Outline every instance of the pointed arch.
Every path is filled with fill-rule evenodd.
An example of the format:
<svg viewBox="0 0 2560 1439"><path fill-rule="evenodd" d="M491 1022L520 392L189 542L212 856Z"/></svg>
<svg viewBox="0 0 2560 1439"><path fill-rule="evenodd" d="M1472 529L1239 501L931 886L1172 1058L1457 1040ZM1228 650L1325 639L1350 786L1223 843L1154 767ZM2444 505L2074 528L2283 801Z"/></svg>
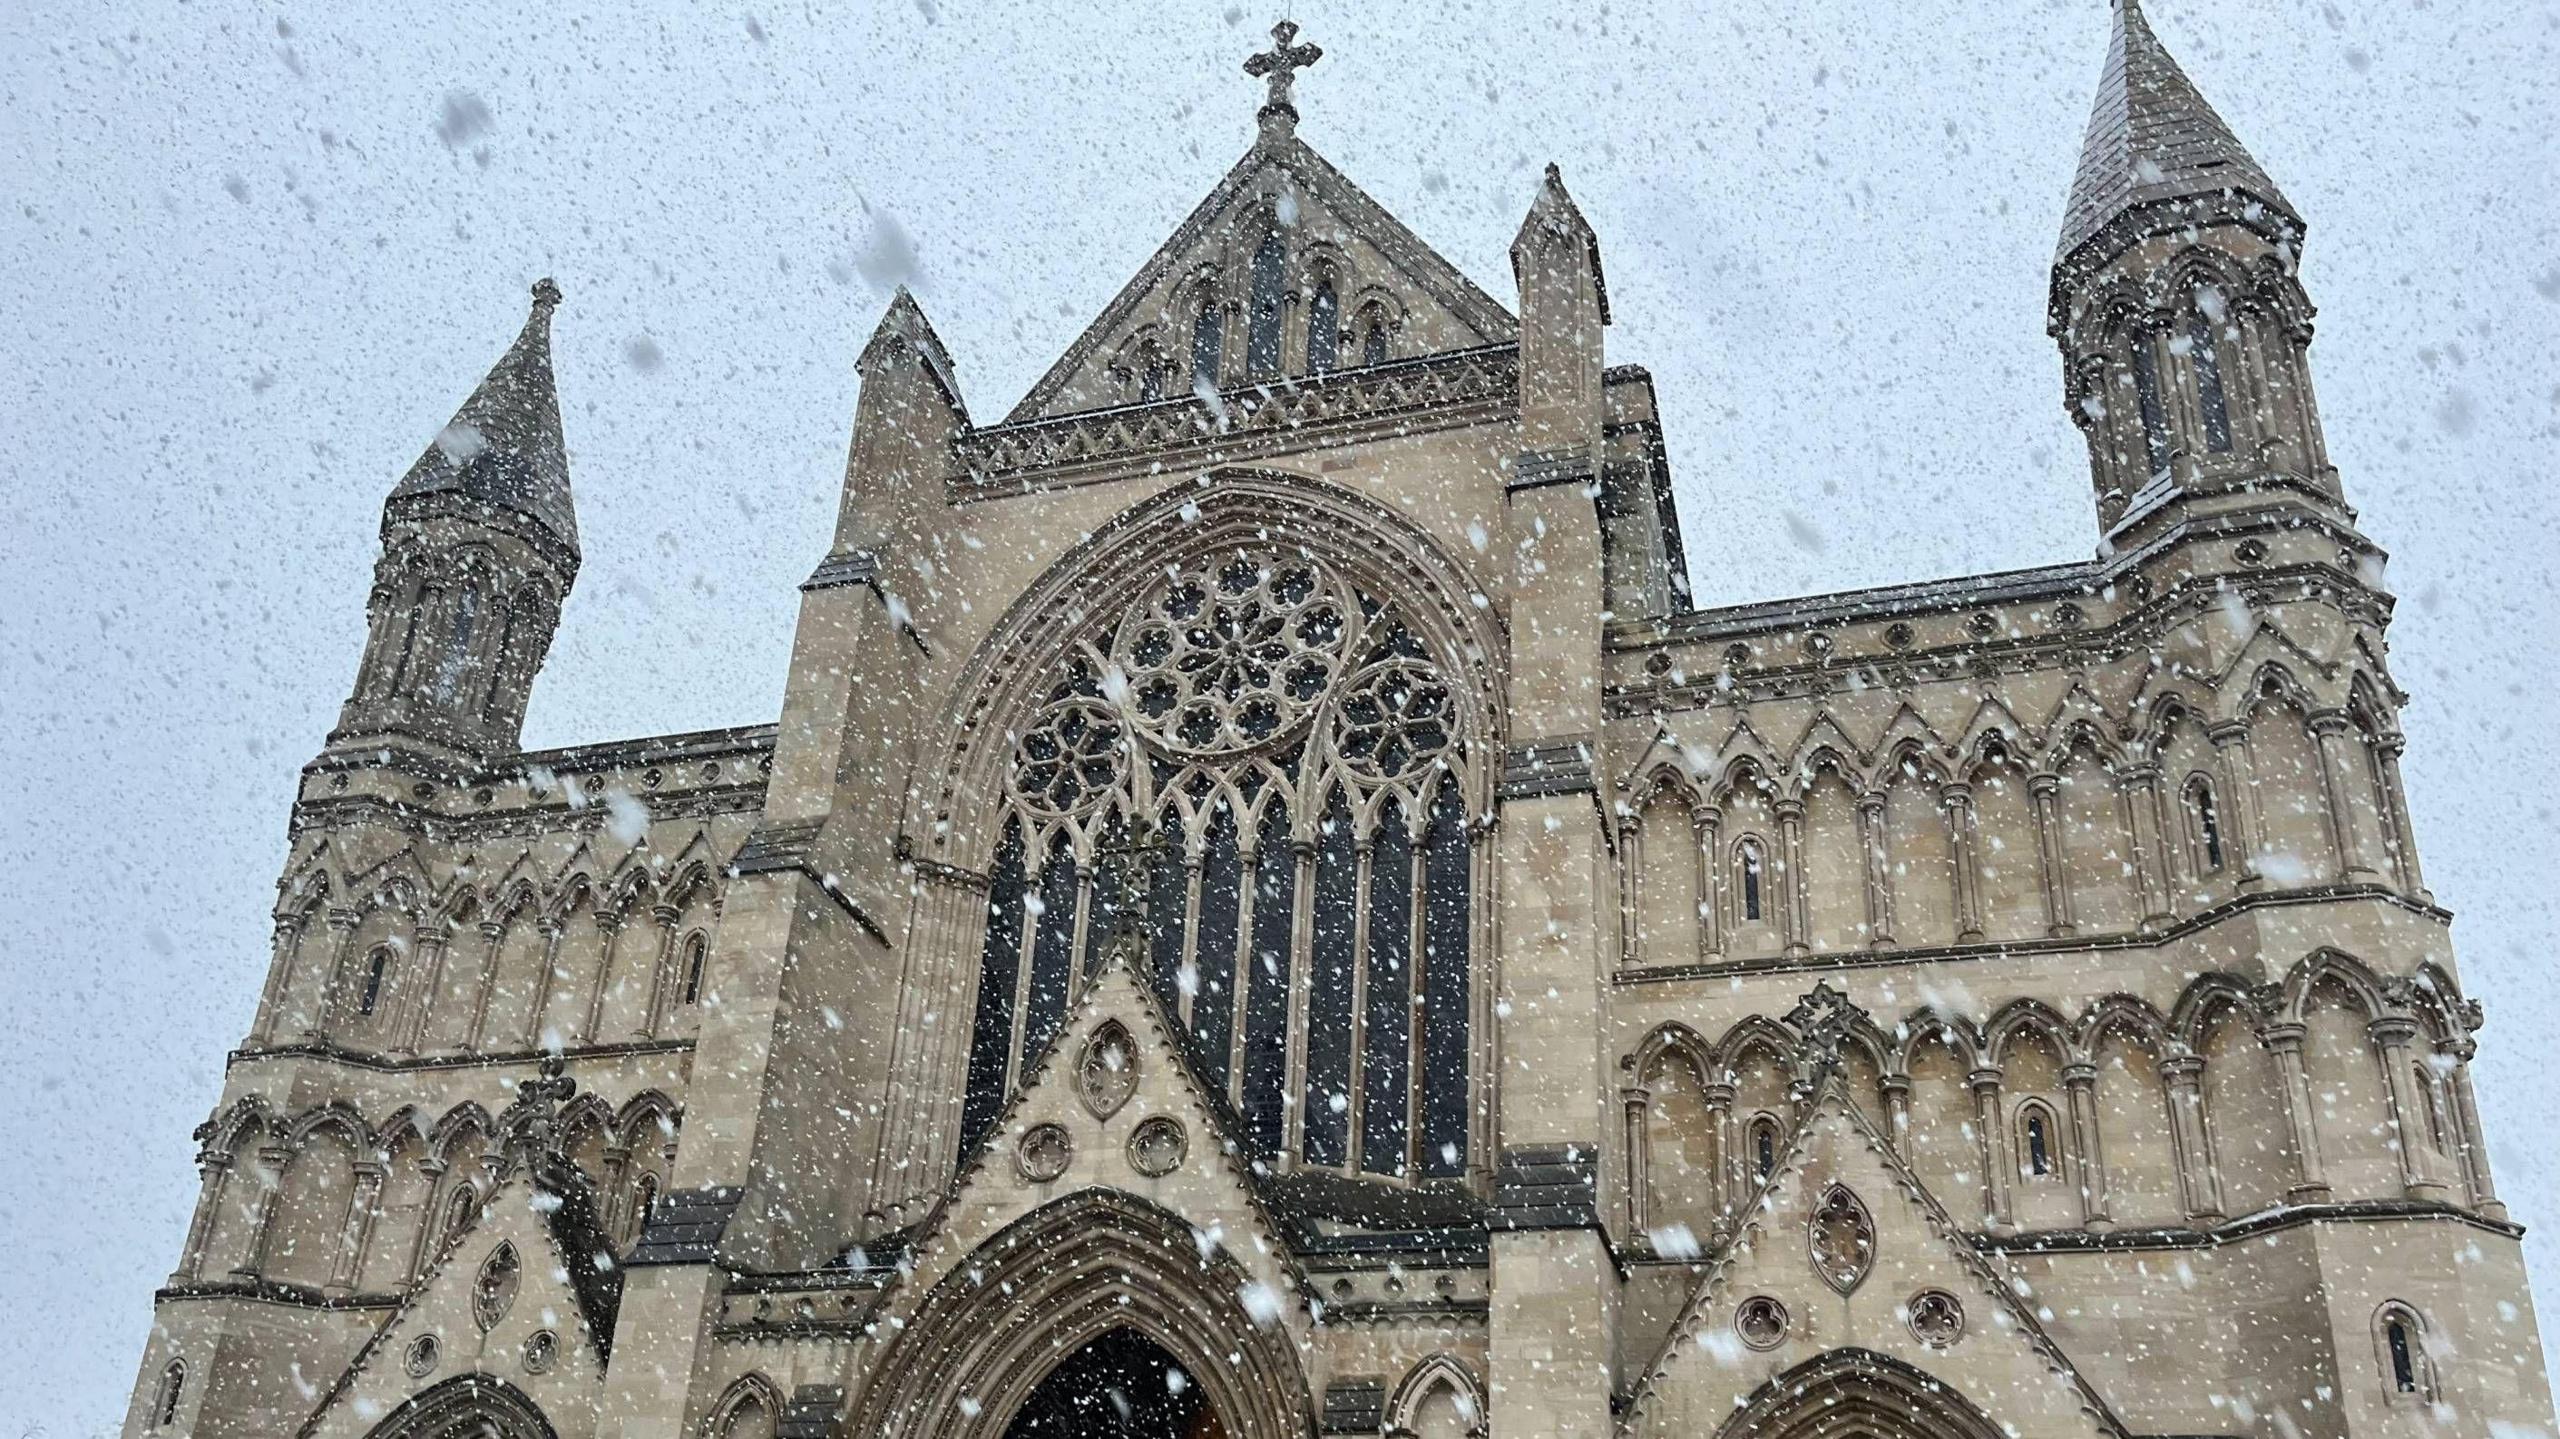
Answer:
<svg viewBox="0 0 2560 1439"><path fill-rule="evenodd" d="M1476 1439L1489 1431L1484 1386L1464 1360L1445 1351L1424 1357L1402 1378L1385 1406L1385 1439Z"/></svg>
<svg viewBox="0 0 2560 1439"><path fill-rule="evenodd" d="M468 1435L475 1439L556 1439L555 1431L538 1406L525 1393L503 1380L484 1373L472 1373L445 1380L406 1400L371 1430L366 1439L445 1439L454 1435Z"/></svg>
<svg viewBox="0 0 2560 1439"><path fill-rule="evenodd" d="M1773 1377L1738 1402L1736 1411L1716 1433L1716 1439L1809 1439L1848 1432L1883 1439L2004 1439L2004 1430L1946 1382L1886 1355L1858 1348L1833 1349Z"/></svg>
<svg viewBox="0 0 2560 1439"><path fill-rule="evenodd" d="M778 1385L761 1371L751 1371L731 1383L711 1408L702 1432L704 1439L773 1439L783 1410L784 1397Z"/></svg>

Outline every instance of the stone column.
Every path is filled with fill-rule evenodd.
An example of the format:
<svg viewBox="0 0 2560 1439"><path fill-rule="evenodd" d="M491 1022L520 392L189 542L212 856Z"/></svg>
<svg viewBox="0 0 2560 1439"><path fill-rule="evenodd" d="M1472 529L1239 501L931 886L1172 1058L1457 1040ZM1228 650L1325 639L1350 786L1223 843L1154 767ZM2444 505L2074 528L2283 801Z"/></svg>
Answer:
<svg viewBox="0 0 2560 1439"><path fill-rule="evenodd" d="M1880 791L1859 796L1857 806L1861 844L1865 859L1865 881L1869 947L1878 950L1894 947L1894 922L1889 875L1889 858L1886 851L1885 794Z"/></svg>
<svg viewBox="0 0 2560 1439"><path fill-rule="evenodd" d="M1285 1172L1303 1152L1305 1095L1308 1081L1309 998L1313 967L1313 904L1316 848L1312 839L1293 838L1291 844L1296 863L1294 883L1290 965L1293 981L1288 987L1285 1099L1283 1110L1284 1139L1274 1165ZM1481 1126L1470 1123L1470 1133Z"/></svg>
<svg viewBox="0 0 2560 1439"><path fill-rule="evenodd" d="M264 1167L264 1174L275 1176L275 1182L267 1185L259 1197L258 1210L242 1263L231 1271L234 1278L256 1280L263 1272L285 1169L292 1156L291 1151L280 1145L269 1144L260 1146L257 1158Z"/></svg>
<svg viewBox="0 0 2560 1439"><path fill-rule="evenodd" d="M609 1235L622 1233L623 1207L626 1201L625 1182L628 1177L631 1148L628 1144L609 1143L601 1151L603 1174L598 1177L595 1209L597 1220Z"/></svg>
<svg viewBox="0 0 2560 1439"><path fill-rule="evenodd" d="M497 920L485 920L477 927L484 944L480 973L474 990L465 1041L467 1047L476 1052L487 1045L486 1025L488 1008L496 980L499 956L506 926Z"/></svg>
<svg viewBox="0 0 2560 1439"><path fill-rule="evenodd" d="M2207 732L2216 754L2221 819L2228 859L2237 859L2237 889L2244 893L2258 893L2268 887L2260 868L2263 830L2247 723L2240 721L2228 721L2212 725Z"/></svg>
<svg viewBox="0 0 2560 1439"><path fill-rule="evenodd" d="M1980 942L1985 938L1972 797L1969 786L1951 782L1941 788L1941 800L1951 832L1955 874L1958 942Z"/></svg>
<svg viewBox="0 0 2560 1439"><path fill-rule="evenodd" d="M2218 1180L2203 1119L2201 1083L2205 1060L2192 1054L2179 1054L2163 1060L2162 1071L2172 1123L2173 1156L2182 1180L2183 1201L2190 1218L2203 1227L2224 1217Z"/></svg>
<svg viewBox="0 0 2560 1439"><path fill-rule="evenodd" d="M2339 880L2346 883L2381 883L2383 877L2376 859L2378 815L2357 813L2353 804L2349 767L2361 762L2360 745L2351 715L2341 709L2328 709L2309 716L2308 726L2318 748L2328 824L2337 856Z"/></svg>
<svg viewBox="0 0 2560 1439"><path fill-rule="evenodd" d="M1732 1083L1709 1083L1704 1090L1709 1119L1712 1182L1716 1216L1714 1227L1718 1238L1729 1232L1739 1203L1742 1174L1736 1163L1732 1132L1732 1105L1737 1093Z"/></svg>
<svg viewBox="0 0 2560 1439"><path fill-rule="evenodd" d="M269 976L263 989L250 1035L250 1043L255 1047L272 1043L300 958L298 941L302 932L303 916L276 918L274 925Z"/></svg>
<svg viewBox="0 0 2560 1439"><path fill-rule="evenodd" d="M386 1165L375 1161L360 1161L354 1165L354 1177L339 1244L328 1287L334 1290L351 1291L360 1280L364 1255L368 1246L387 1173Z"/></svg>
<svg viewBox="0 0 2560 1439"><path fill-rule="evenodd" d="M2112 1227L2108 1201L2108 1186L2094 1091L2097 1072L2094 1065L2083 1062L2067 1063L2062 1072L2072 1133L2073 1162L2077 1171L2085 1226L2101 1233Z"/></svg>
<svg viewBox="0 0 2560 1439"><path fill-rule="evenodd" d="M1626 1205L1630 1235L1641 1233L1649 1226L1648 1201L1649 1190L1650 1134L1646 1119L1650 1101L1649 1092L1639 1084L1623 1088L1621 1092L1624 1120L1625 1152L1627 1156L1627 1190Z"/></svg>
<svg viewBox="0 0 2560 1439"><path fill-rule="evenodd" d="M624 911L598 907L593 916L599 933L601 956L596 977L588 995L583 1021L576 1039L577 1043L590 1044L598 1042L604 999L615 975L620 947L620 939L626 917Z"/></svg>
<svg viewBox="0 0 2560 1439"><path fill-rule="evenodd" d="M2505 1221L2508 1209L2495 1195L2485 1135L2480 1122L2468 1066L2477 1049L2473 1040L2461 1039L2441 1047L2453 1061L2445 1083L2453 1097L2461 1127L2460 1152L2472 1207L2484 1217Z"/></svg>
<svg viewBox="0 0 2560 1439"><path fill-rule="evenodd" d="M302 1038L310 1043L327 1043L329 1030L334 1026L341 998L343 960L354 932L361 923L363 912L350 908L331 908L326 921L331 934L312 1007Z"/></svg>
<svg viewBox="0 0 2560 1439"><path fill-rule="evenodd" d="M2288 1120L2298 1162L2298 1182L2289 1189L2286 1201L2297 1204L2326 1203L2332 1195L2320 1154L2319 1140L2301 1053L2307 1029L2297 1022L2267 1025L2259 1031L2262 1041L2275 1057L2286 1096Z"/></svg>
<svg viewBox="0 0 2560 1439"><path fill-rule="evenodd" d="M1639 932L1643 898L1640 890L1644 880L1644 851L1641 821L1638 815L1632 810L1621 812L1616 828L1619 912L1618 965L1623 969L1639 963Z"/></svg>
<svg viewBox="0 0 2560 1439"><path fill-rule="evenodd" d="M401 1016L393 1052L410 1056L421 1050L428 1014L440 989L453 932L450 927L421 925L416 932L416 961L404 968L401 989Z"/></svg>
<svg viewBox="0 0 2560 1439"><path fill-rule="evenodd" d="M2451 1193L2428 1158L2434 1147L2429 1132L2425 1096L2418 1091L2411 1049L2420 1029L2414 1019L2387 1016L2370 1021L2368 1031L2384 1070L2395 1129L2405 1196L2416 1200L2450 1202Z"/></svg>
<svg viewBox="0 0 2560 1439"><path fill-rule="evenodd" d="M2002 1070L1988 1066L1972 1070L1968 1078L1975 1100L1977 1138L1983 1164L1983 1197L1987 1227L1996 1232L2012 1232L2009 1179L2015 1162L2008 1142L2001 1098Z"/></svg>
<svg viewBox="0 0 2560 1439"><path fill-rule="evenodd" d="M205 1247L209 1242L222 1198L223 1188L230 1165L229 1156L207 1152L198 1158L201 1173L199 1201L189 1226L179 1265L167 1282L172 1286L191 1283L200 1279Z"/></svg>
<svg viewBox="0 0 2560 1439"><path fill-rule="evenodd" d="M536 923L543 937L542 958L532 1004L517 1045L519 1049L531 1050L538 1044L552 992L565 921L559 917L544 917ZM568 1037L563 1036L564 1046Z"/></svg>
<svg viewBox="0 0 2560 1439"><path fill-rule="evenodd" d="M2396 838L2393 857L2402 889L2413 897L2432 904L2433 899L2424 882L2398 761L2406 741L2395 734L2376 746L2382 791L2381 802L2387 806Z"/></svg>
<svg viewBox="0 0 2560 1439"><path fill-rule="evenodd" d="M2156 932L2174 921L2175 868L2170 861L2160 819L2161 770L2155 764L2130 767L2118 780L2120 802L2128 818L2135 849L2134 864L2141 929Z"/></svg>
<svg viewBox="0 0 2560 1439"><path fill-rule="evenodd" d="M1728 911L1724 883L1726 867L1721 861L1721 808L1704 804L1691 810L1692 828L1697 841L1697 889L1703 958L1720 958L1724 949L1723 919Z"/></svg>
<svg viewBox="0 0 2560 1439"><path fill-rule="evenodd" d="M2076 933L2065 848L2058 815L2058 775L2040 772L2029 777L2029 793L2037 831L2048 935L2065 938Z"/></svg>
<svg viewBox="0 0 2560 1439"><path fill-rule="evenodd" d="M1784 952L1791 957L1809 954L1809 899L1804 882L1802 832L1806 806L1799 799L1780 799L1774 807L1780 830L1780 862L1783 867L1780 915Z"/></svg>

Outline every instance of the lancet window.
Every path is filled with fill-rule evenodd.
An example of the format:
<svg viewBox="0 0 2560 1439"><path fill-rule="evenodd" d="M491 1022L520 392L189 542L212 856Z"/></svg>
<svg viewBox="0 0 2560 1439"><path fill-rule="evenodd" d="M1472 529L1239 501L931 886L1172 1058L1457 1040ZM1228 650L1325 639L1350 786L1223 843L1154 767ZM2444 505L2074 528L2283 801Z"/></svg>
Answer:
<svg viewBox="0 0 2560 1439"><path fill-rule="evenodd" d="M1473 911L1468 779L1476 762L1443 661L1395 608L1318 560L1272 548L1222 552L1168 570L1064 659L1040 706L1017 732L989 880L990 903L963 1114L963 1145L975 1144L1024 1073L1056 1036L1074 994L1098 971L1124 895L1144 898L1147 978L1184 1034L1199 1076L1226 1092L1256 1159L1289 1154L1312 1166L1407 1179L1463 1174L1469 1126L1468 962Z"/></svg>

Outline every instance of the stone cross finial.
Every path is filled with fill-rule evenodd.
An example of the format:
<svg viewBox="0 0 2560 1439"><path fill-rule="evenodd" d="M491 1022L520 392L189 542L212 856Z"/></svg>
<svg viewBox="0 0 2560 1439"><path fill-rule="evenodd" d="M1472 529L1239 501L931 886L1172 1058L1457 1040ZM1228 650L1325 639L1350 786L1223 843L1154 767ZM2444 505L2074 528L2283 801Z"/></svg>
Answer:
<svg viewBox="0 0 2560 1439"><path fill-rule="evenodd" d="M1292 44L1299 30L1294 22L1283 20L1272 28L1273 49L1253 55L1244 62L1244 71L1251 76L1267 78L1268 98L1258 114L1266 120L1294 121L1298 115L1290 99L1295 71L1313 64L1322 57L1322 49L1314 44L1300 45Z"/></svg>

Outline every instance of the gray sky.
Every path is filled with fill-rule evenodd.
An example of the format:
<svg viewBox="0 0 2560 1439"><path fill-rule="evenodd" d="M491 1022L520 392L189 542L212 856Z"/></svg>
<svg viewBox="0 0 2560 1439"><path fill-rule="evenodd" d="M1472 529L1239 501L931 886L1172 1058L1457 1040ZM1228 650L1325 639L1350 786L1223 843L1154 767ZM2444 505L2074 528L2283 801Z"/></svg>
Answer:
<svg viewBox="0 0 2560 1439"><path fill-rule="evenodd" d="M0 1410L13 1437L110 1431L196 1192L190 1137L254 1008L294 772L317 749L354 670L380 500L520 325L531 279L559 278L558 368L587 558L525 736L537 746L772 719L802 577L825 549L854 401L854 360L896 281L911 283L954 353L973 414L997 418L1247 145L1260 87L1237 71L1273 16L1223 6L758 1L714 8L522 1L283 8L237 0L16 0L0 9L0 603L2 1003L0 1106ZM1493 294L1511 294L1504 248L1551 158L1600 232L1615 312L1610 355L1656 374L1702 604L2070 560L2092 548L2092 504L2043 317L2047 265L2105 39L2101 0L1552 6L1324 1L1297 13L1327 58L1299 82L1304 136ZM2548 965L2560 687L2510 662L2552 663L2560 381L2560 206L2547 145L2560 123L2560 10L2553 3L2152 0L2154 25L2312 226L2305 281L2322 310L2315 365L2332 448L2367 530L2393 552L2411 795L2433 889L2454 910L2468 984L2490 1007L2479 1071L2501 1184L2525 1223L2560 1221L2560 1174L2539 1131L2560 1102ZM2560 1248L2535 1239L2547 1323L2560 1314Z"/></svg>

